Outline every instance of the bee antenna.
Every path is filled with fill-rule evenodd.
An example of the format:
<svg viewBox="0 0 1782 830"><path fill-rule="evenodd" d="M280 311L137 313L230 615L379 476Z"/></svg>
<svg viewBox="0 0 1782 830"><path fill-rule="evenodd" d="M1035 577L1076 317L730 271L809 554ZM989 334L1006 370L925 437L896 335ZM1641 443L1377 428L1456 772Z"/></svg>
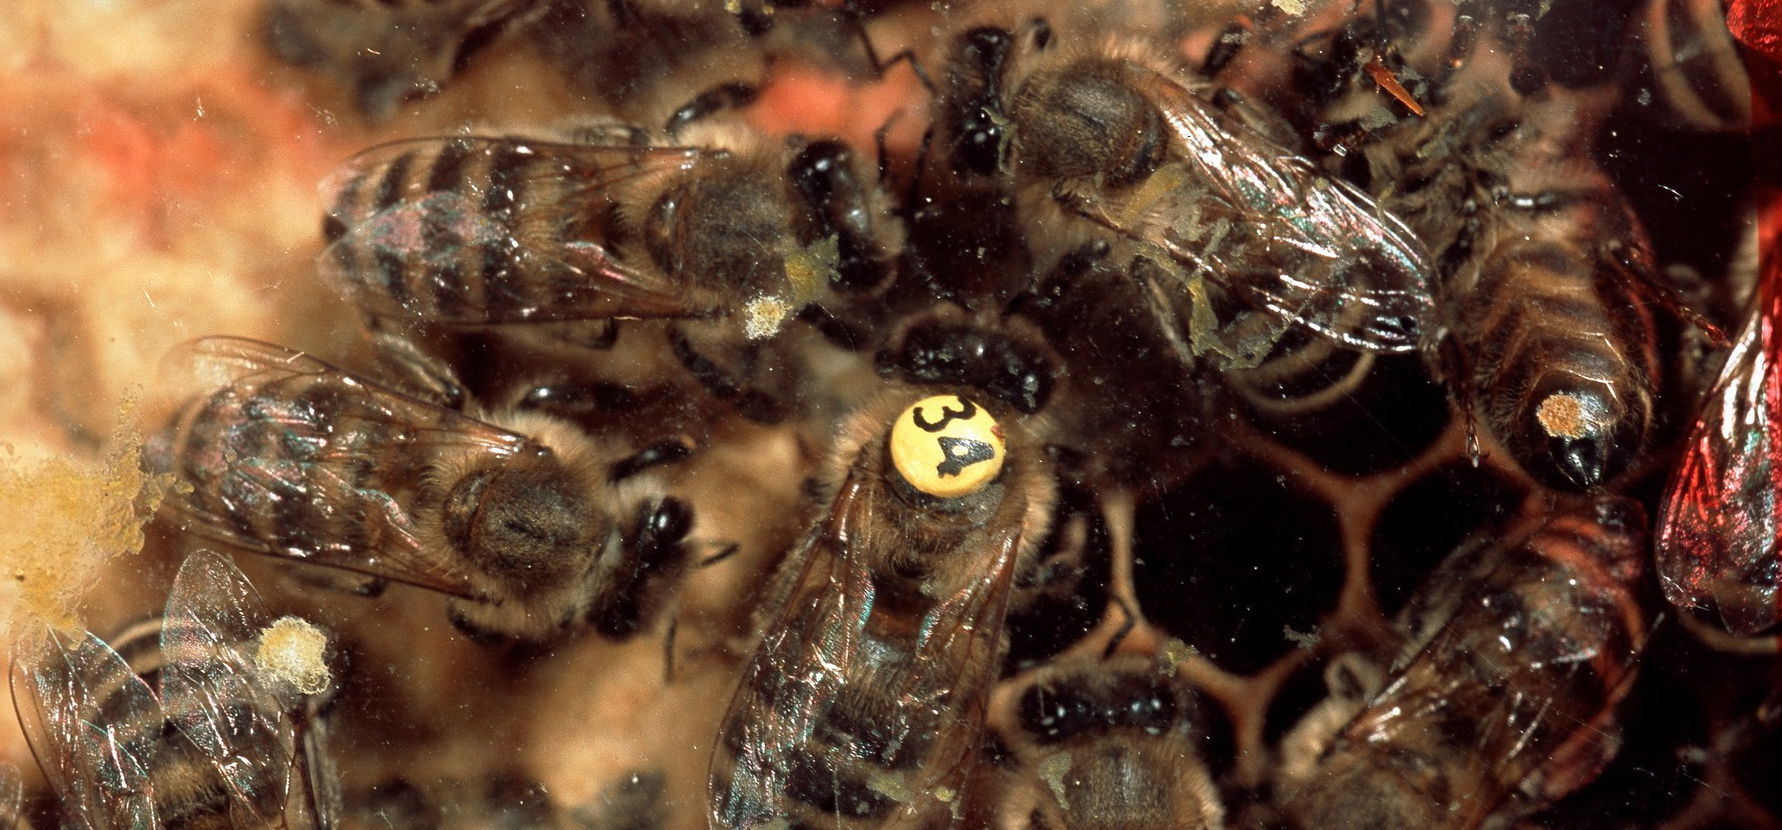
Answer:
<svg viewBox="0 0 1782 830"><path fill-rule="evenodd" d="M1104 648L1101 656L1101 660L1107 660L1115 653L1135 628L1137 623L1137 616L1126 599L1117 595L1113 595L1109 597L1124 619L1121 625L1113 634Z"/></svg>
<svg viewBox="0 0 1782 830"><path fill-rule="evenodd" d="M724 546L718 552L699 561L695 567L703 568L717 564L730 558L740 551L740 544L733 542Z"/></svg>
<svg viewBox="0 0 1782 830"><path fill-rule="evenodd" d="M694 449L690 441L684 438L673 438L653 444L626 458L614 463L609 472L610 481L616 482L624 480L652 467L683 460L691 455Z"/></svg>
<svg viewBox="0 0 1782 830"><path fill-rule="evenodd" d="M907 63L918 80L931 96L939 96L938 88L924 68L914 50L909 48L902 49L886 58L880 57L862 18L858 14L850 15L851 22L861 44L864 55L872 70L875 79L882 79L887 72L899 63Z"/></svg>

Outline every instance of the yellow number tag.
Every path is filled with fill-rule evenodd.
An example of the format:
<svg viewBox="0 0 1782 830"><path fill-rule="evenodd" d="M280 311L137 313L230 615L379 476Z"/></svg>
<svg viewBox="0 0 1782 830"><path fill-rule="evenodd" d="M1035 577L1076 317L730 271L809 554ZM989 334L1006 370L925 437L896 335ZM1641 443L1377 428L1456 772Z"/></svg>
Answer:
<svg viewBox="0 0 1782 830"><path fill-rule="evenodd" d="M1006 452L1001 428L987 410L960 396L934 396L917 402L902 413L892 428L889 447L892 461L899 474L919 492L943 498L954 498L975 492L996 477L1002 468Z"/></svg>

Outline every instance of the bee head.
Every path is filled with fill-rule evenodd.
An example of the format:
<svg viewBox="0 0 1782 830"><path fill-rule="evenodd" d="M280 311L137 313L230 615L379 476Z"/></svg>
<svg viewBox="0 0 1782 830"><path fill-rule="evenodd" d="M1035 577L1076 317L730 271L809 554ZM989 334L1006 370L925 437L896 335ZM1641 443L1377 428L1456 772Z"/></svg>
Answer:
<svg viewBox="0 0 1782 830"><path fill-rule="evenodd" d="M1054 395L1061 370L1060 361L1044 344L1037 334L1020 337L1011 324L1006 331L974 324L970 321L938 315L919 318L903 329L892 345L875 357L881 373L900 373L913 382L928 384L958 384L985 391L1023 413L1032 414L1044 408Z"/></svg>

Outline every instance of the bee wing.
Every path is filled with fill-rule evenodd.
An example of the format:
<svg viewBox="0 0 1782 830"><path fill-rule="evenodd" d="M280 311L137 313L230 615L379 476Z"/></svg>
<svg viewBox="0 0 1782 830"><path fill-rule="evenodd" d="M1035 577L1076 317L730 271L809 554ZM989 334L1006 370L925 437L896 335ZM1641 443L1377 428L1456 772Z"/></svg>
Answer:
<svg viewBox="0 0 1782 830"><path fill-rule="evenodd" d="M1540 539L1506 557L1502 548L1470 550L1459 567L1445 562L1433 577L1454 601L1435 605L1454 609L1410 655L1400 661L1382 689L1343 731L1344 739L1354 746L1430 748L1437 739L1436 763L1453 765L1449 781L1475 781L1494 790L1480 792L1469 806L1481 819L1517 789L1561 788L1582 783L1567 776L1572 761L1601 753L1602 742L1615 739L1614 705L1628 690L1644 637L1644 619L1631 595L1635 576L1618 559L1638 559L1647 544L1643 526L1597 537L1577 536L1576 525L1549 524ZM1543 557L1543 564L1531 564L1530 555Z"/></svg>
<svg viewBox="0 0 1782 830"><path fill-rule="evenodd" d="M15 650L12 683L16 707L22 700L26 706L19 718L32 752L63 805L64 816L73 826L154 830L159 827L150 774L159 746L165 716L152 690L111 647L90 632L68 634L49 629L37 643L22 641Z"/></svg>
<svg viewBox="0 0 1782 830"><path fill-rule="evenodd" d="M186 343L171 353L162 371L201 392L177 430L176 449L159 462L193 487L170 495L165 508L184 519L185 531L233 549L362 573L464 597L475 597L474 581L458 563L420 543L417 522L404 501L440 457L501 459L545 451L522 436L373 384L310 355L244 338L208 337Z"/></svg>
<svg viewBox="0 0 1782 830"><path fill-rule="evenodd" d="M901 801L903 812L918 814L945 798L942 789L959 790L968 754L976 745L987 695L1001 661L1002 632L1019 533L996 535L997 554L990 572L975 589L941 599L913 627L921 633L907 652L876 637L875 628L903 629L897 622L885 627L883 610L875 606L872 576L851 541L874 531L867 483L853 479L844 486L828 520L802 543L790 568L780 574L795 587L774 617L729 706L720 735L726 746L714 755L709 823L714 828L753 828L792 816L791 794L831 779L814 744L839 723L867 731L855 737L862 751L875 755L908 751L915 755L891 766L920 768L921 779L903 786L874 789L864 797ZM854 794L837 783L833 798L842 803Z"/></svg>
<svg viewBox="0 0 1782 830"><path fill-rule="evenodd" d="M321 270L340 292L372 312L450 325L475 325L592 319L688 317L715 313L720 299L706 291L675 282L655 269L623 261L608 244L617 195L636 182L694 168L718 151L695 148L611 146L536 142L513 138L438 137L399 141L366 150L342 165L321 187L330 207L323 227L330 244L321 256Z"/></svg>
<svg viewBox="0 0 1782 830"><path fill-rule="evenodd" d="M1746 320L1690 434L1662 506L1657 535L1656 564L1666 599L1683 608L1716 607L1726 625L1737 634L1753 635L1782 621L1782 587L1778 583L1779 559L1778 536L1782 534L1782 504L1773 495L1782 489L1782 375L1776 364L1782 351L1782 294L1771 297L1766 289L1761 308Z"/></svg>
<svg viewBox="0 0 1782 830"><path fill-rule="evenodd" d="M280 701L257 679L254 654L260 634L272 620L259 595L241 571L225 557L206 549L189 554L179 571L167 601L161 636L163 705L168 716L214 766L230 790L232 812L244 826L268 826L282 814L290 758L295 749L289 706L296 702Z"/></svg>
<svg viewBox="0 0 1782 830"><path fill-rule="evenodd" d="M1138 187L1125 204L1107 203L1098 219L1128 235L1157 244L1174 260L1226 288L1250 305L1304 325L1326 337L1355 348L1378 352L1414 351L1434 309L1427 257L1414 232L1355 187L1323 174L1307 160L1261 136L1223 123L1206 102L1179 82L1158 75L1147 83L1182 150L1169 165L1152 174L1165 193Z"/></svg>

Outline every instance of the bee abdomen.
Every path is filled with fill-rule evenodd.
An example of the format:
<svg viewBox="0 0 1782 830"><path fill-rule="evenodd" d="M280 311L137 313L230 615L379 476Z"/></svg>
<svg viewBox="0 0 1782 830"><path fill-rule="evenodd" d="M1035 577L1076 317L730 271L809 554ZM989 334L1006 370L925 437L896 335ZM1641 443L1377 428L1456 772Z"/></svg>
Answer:
<svg viewBox="0 0 1782 830"><path fill-rule="evenodd" d="M574 285L574 275L560 257L544 257L531 252L559 250L573 243L584 207L566 183L546 184L550 177L537 175L536 165L548 164L521 139L474 140L459 139L405 152L375 166L345 184L324 223L324 235L335 244L330 255L350 290L389 303L417 317L450 320L479 315L491 320L526 317L558 300L546 286ZM536 274L537 269L557 269L565 273Z"/></svg>
<svg viewBox="0 0 1782 830"><path fill-rule="evenodd" d="M1536 242L1493 258L1478 292L1480 329L1473 341L1481 345L1474 368L1476 388L1486 391L1485 415L1493 430L1525 469L1550 486L1574 491L1601 485L1621 474L1644 449L1653 414L1655 384L1652 322L1636 296L1598 274L1598 263L1554 243Z"/></svg>

